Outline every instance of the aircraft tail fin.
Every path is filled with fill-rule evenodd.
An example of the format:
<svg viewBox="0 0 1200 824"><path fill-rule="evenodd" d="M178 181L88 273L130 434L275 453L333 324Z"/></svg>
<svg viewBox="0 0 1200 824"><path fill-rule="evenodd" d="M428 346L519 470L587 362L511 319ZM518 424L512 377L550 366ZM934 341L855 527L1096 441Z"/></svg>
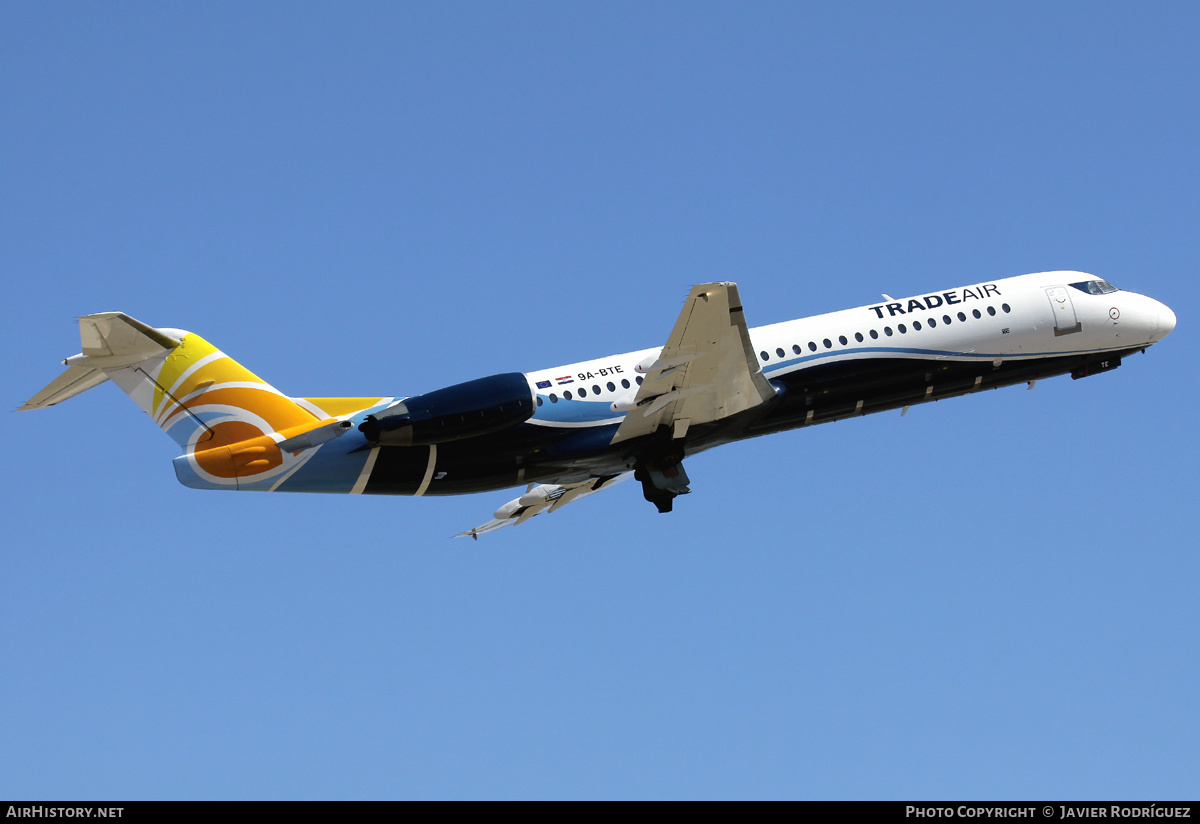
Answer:
<svg viewBox="0 0 1200 824"><path fill-rule="evenodd" d="M21 411L42 408L59 403L111 378L168 434L190 453L258 438L274 433L306 428L322 421L316 414L287 397L198 335L180 330L153 328L119 312L87 315L79 319L82 352L64 361L67 371L20 407Z"/></svg>
<svg viewBox="0 0 1200 824"><path fill-rule="evenodd" d="M48 407L62 402L102 383L110 378L105 369L140 361L168 351L179 344L178 340L121 313L100 313L79 318L82 353L62 361L68 367L65 372L22 405L17 411L26 411Z"/></svg>

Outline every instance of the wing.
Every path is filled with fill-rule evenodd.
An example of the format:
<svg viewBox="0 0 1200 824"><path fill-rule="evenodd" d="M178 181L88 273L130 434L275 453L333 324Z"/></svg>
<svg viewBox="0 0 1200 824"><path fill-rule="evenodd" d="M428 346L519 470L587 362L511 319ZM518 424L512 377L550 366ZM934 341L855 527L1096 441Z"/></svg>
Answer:
<svg viewBox="0 0 1200 824"><path fill-rule="evenodd" d="M568 484L544 484L532 486L521 496L500 507L489 522L454 536L459 537L469 536L475 539L482 533L521 523L543 512L552 512L566 504L617 484L632 476L631 471L617 475L592 478L583 482Z"/></svg>
<svg viewBox="0 0 1200 824"><path fill-rule="evenodd" d="M736 284L726 282L703 284L693 287L672 332L658 357L650 363L639 364L636 370L646 375L632 405L613 408L628 413L613 439L614 443L650 434L662 426L672 426L674 438L682 438L690 425L716 421L759 405L774 397L775 390L766 379L752 348Z"/></svg>

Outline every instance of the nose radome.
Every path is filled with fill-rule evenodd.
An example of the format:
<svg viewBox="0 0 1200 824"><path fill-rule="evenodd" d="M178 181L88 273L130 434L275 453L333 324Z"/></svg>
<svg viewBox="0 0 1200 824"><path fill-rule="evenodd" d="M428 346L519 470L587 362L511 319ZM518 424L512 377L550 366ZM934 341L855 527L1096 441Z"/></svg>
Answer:
<svg viewBox="0 0 1200 824"><path fill-rule="evenodd" d="M1164 337L1172 331L1175 327L1177 318L1175 314L1169 307L1160 304L1161 308L1159 310L1157 318L1157 324L1160 337Z"/></svg>
<svg viewBox="0 0 1200 824"><path fill-rule="evenodd" d="M1153 344L1163 339L1173 330L1176 324L1176 317L1174 312L1164 304L1156 300L1150 299L1149 312L1147 312L1147 322L1152 317L1155 324L1149 336L1149 343Z"/></svg>

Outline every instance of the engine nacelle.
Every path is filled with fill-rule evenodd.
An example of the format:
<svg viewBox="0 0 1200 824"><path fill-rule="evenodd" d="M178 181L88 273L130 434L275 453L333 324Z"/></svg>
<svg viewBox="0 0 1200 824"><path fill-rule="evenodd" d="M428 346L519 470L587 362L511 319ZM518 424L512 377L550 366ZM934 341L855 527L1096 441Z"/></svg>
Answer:
<svg viewBox="0 0 1200 824"><path fill-rule="evenodd" d="M413 446L437 444L484 435L517 425L530 418L535 410L535 400L533 391L523 373L505 373L466 382L412 397L370 416L358 427L370 441L387 446Z"/></svg>

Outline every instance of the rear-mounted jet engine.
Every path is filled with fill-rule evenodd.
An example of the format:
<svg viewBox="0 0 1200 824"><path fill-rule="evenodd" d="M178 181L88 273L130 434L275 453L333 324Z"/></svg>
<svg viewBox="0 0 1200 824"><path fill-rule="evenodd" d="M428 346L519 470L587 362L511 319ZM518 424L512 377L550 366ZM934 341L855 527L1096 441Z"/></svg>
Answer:
<svg viewBox="0 0 1200 824"><path fill-rule="evenodd" d="M359 428L371 442L386 446L414 446L438 444L484 435L520 424L532 416L535 408L534 394L524 374L516 372L496 375L466 382L412 397L367 417Z"/></svg>

